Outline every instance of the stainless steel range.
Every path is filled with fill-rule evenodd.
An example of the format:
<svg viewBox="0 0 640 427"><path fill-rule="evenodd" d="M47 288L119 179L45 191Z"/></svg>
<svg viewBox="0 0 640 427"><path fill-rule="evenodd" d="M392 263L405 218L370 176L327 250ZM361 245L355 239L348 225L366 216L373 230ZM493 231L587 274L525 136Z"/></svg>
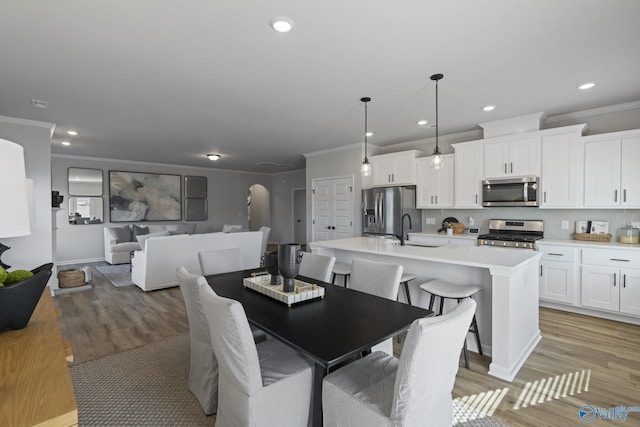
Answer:
<svg viewBox="0 0 640 427"><path fill-rule="evenodd" d="M540 220L507 220L491 219L489 222L489 233L478 236L478 246L486 246L507 247L527 249L534 249L536 240L543 239L544 221Z"/></svg>

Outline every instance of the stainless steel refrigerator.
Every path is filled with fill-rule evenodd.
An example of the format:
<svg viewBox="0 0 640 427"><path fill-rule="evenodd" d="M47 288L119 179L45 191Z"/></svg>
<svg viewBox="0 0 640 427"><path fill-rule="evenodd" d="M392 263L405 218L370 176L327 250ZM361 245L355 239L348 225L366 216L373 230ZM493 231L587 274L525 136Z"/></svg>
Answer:
<svg viewBox="0 0 640 427"><path fill-rule="evenodd" d="M403 229L402 220L405 214L409 214L410 220L405 218L404 227L405 239L407 231L416 232L422 231L421 222L421 213L416 207L416 190L414 185L409 187L385 187L366 189L362 191L363 235L368 236L393 236L400 238Z"/></svg>

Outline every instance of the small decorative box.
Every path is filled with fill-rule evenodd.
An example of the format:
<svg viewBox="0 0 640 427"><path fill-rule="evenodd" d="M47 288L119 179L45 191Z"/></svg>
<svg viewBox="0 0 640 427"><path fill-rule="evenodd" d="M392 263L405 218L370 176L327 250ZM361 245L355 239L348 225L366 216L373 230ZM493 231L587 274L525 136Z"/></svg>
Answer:
<svg viewBox="0 0 640 427"><path fill-rule="evenodd" d="M281 302L287 304L290 308L292 304L317 298L323 298L325 293L324 287L302 281L295 279L295 290L292 292L283 292L283 286L281 283L274 286L271 285L271 275L267 274L253 277L244 278L243 285L248 288L256 291Z"/></svg>

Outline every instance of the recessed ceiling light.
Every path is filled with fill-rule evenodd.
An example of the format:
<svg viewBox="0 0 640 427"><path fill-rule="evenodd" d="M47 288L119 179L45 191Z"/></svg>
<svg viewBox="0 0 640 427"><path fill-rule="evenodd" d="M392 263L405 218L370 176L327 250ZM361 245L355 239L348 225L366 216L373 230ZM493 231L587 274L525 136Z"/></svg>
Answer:
<svg viewBox="0 0 640 427"><path fill-rule="evenodd" d="M77 131L69 130L68 129L67 134L73 136L77 136L78 134L78 132Z"/></svg>
<svg viewBox="0 0 640 427"><path fill-rule="evenodd" d="M280 16L270 19L270 25L275 31L283 33L289 32L293 28L295 24L293 20L287 17Z"/></svg>
<svg viewBox="0 0 640 427"><path fill-rule="evenodd" d="M69 146L72 144L68 141L62 141L61 144L65 146Z"/></svg>
<svg viewBox="0 0 640 427"><path fill-rule="evenodd" d="M416 123L420 126L424 126L427 125L428 121L429 120L420 120Z"/></svg>
<svg viewBox="0 0 640 427"><path fill-rule="evenodd" d="M483 111L492 111L497 107L494 105L488 105L484 107L483 106Z"/></svg>
<svg viewBox="0 0 640 427"><path fill-rule="evenodd" d="M220 159L221 157L221 155L217 154L207 154L207 157L212 161L216 161Z"/></svg>
<svg viewBox="0 0 640 427"><path fill-rule="evenodd" d="M588 82L579 86L578 89L583 90L587 90L592 88L595 86L595 82Z"/></svg>
<svg viewBox="0 0 640 427"><path fill-rule="evenodd" d="M373 136L373 132L366 132L366 136L369 137Z"/></svg>

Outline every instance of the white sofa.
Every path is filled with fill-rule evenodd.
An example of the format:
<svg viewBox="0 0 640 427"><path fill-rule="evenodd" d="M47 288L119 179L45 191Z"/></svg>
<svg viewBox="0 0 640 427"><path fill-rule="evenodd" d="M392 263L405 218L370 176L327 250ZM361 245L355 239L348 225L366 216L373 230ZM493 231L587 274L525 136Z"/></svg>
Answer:
<svg viewBox="0 0 640 427"><path fill-rule="evenodd" d="M221 249L240 248L242 253L244 269L260 267L261 248L263 233L259 231L252 232L221 233L213 233L189 235L179 235L156 237L151 237L145 241L143 250L135 252L132 261L132 281L143 290L147 291L177 286L176 268L184 266L190 273L201 273L198 257L198 252Z"/></svg>
<svg viewBox="0 0 640 427"><path fill-rule="evenodd" d="M126 225L120 226L104 227L104 243L105 261L111 264L122 264L130 262L130 252L141 250L141 244L135 239L132 240L129 233L129 239L124 241L118 241L118 229L128 229L131 234L132 225ZM195 228L195 224L168 224L164 225L134 224L140 227L148 227L150 235L166 231L176 233L181 232L191 234Z"/></svg>

